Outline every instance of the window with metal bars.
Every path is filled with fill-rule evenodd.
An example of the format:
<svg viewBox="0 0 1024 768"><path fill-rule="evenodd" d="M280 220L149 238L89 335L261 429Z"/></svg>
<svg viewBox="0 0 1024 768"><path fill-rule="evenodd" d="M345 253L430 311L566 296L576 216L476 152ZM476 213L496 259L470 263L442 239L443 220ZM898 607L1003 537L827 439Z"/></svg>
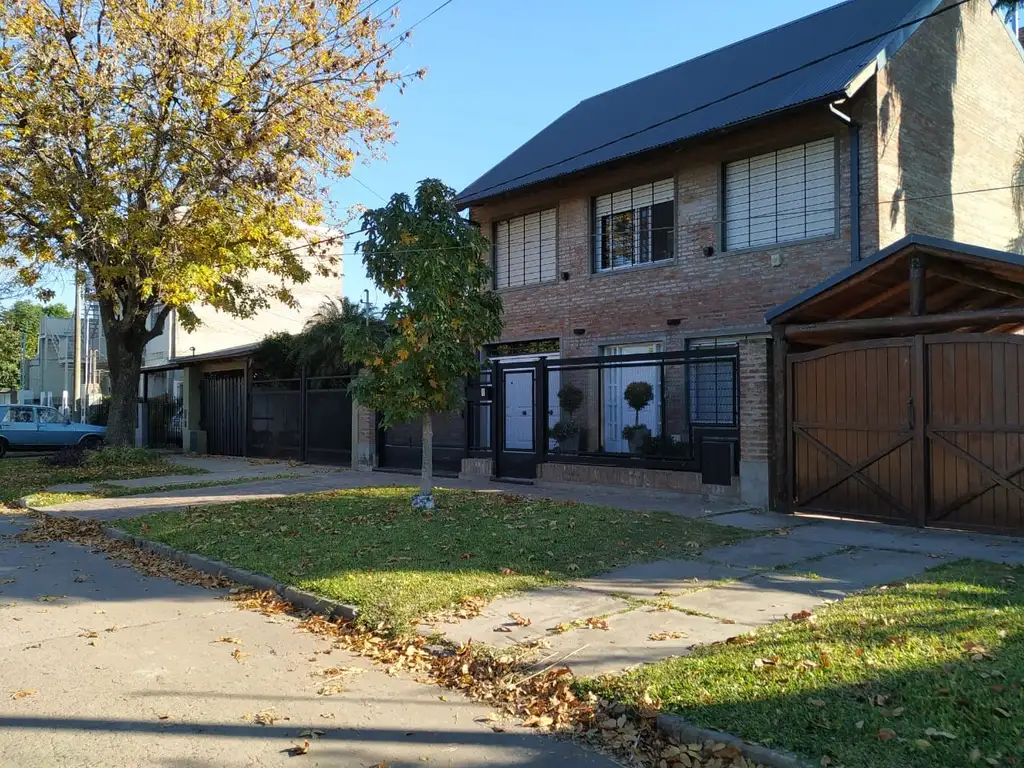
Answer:
<svg viewBox="0 0 1024 768"><path fill-rule="evenodd" d="M674 252L674 179L666 180L643 185L595 198L594 203L595 234L594 241L594 269L598 272L631 267L671 259Z"/></svg>
<svg viewBox="0 0 1024 768"><path fill-rule="evenodd" d="M494 264L495 288L500 289L551 281L556 278L557 251L556 244L556 208L542 211L498 222L494 226Z"/></svg>
<svg viewBox="0 0 1024 768"><path fill-rule="evenodd" d="M836 228L836 164L835 139L829 138L726 164L724 175L724 250L733 250L761 247L835 234Z"/></svg>
<svg viewBox="0 0 1024 768"><path fill-rule="evenodd" d="M706 362L696 362L691 365L689 386L691 423L697 425L735 425L737 421L737 383L735 366L733 360L711 360ZM687 349L736 349L737 341L727 339L704 339L702 340L690 340L687 345Z"/></svg>

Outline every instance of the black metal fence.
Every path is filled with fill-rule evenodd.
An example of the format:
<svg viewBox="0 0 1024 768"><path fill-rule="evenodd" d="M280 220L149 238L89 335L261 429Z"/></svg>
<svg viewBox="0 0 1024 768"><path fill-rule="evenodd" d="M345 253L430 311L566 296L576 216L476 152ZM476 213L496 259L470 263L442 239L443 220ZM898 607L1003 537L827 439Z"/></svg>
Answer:
<svg viewBox="0 0 1024 768"><path fill-rule="evenodd" d="M147 402L148 426L148 445L153 448L182 451L183 412L183 403L181 397L175 397L171 394L164 394L148 398Z"/></svg>
<svg viewBox="0 0 1024 768"><path fill-rule="evenodd" d="M538 462L557 461L708 472L711 462L716 482L728 483L738 466L739 422L739 361L736 347L653 354L543 359L527 362L494 363L467 387L468 448L470 455L495 457L499 473L530 475Z"/></svg>
<svg viewBox="0 0 1024 768"><path fill-rule="evenodd" d="M249 393L247 455L258 457L335 464L348 464L351 460L352 432L352 401L348 392L349 376L327 377L300 377L281 379L255 379L250 382Z"/></svg>

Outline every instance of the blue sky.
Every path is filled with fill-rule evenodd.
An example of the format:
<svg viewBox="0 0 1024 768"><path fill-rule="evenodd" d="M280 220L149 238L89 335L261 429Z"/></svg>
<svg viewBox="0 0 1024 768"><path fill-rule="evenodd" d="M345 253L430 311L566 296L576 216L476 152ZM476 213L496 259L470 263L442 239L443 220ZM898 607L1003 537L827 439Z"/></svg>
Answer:
<svg viewBox="0 0 1024 768"><path fill-rule="evenodd" d="M392 89L382 96L379 104L397 124L395 144L386 148L387 158L355 166L353 177L332 184L332 201L342 213L355 204L378 207L385 198L398 191L412 192L418 180L436 176L457 189L464 187L581 99L834 4L834 0L738 0L710 3L699 0L521 0L455 0L415 29L412 38L397 50L393 68L411 72L426 66L426 78L411 83L403 95ZM372 302L381 303L354 247L357 237L345 242L344 295L359 300L367 288ZM397 33L435 9L443 0L400 0ZM73 304L73 292L67 280L56 286L58 299ZM392 0L380 0L374 8L383 10Z"/></svg>
<svg viewBox="0 0 1024 768"><path fill-rule="evenodd" d="M408 72L426 66L426 78L411 84L404 94L387 93L379 103L397 123L396 143L387 149L387 159L356 167L353 176L385 198L398 191L412 191L419 179L433 176L460 190L581 99L835 4L835 0L738 0L710 3L699 0L635 0L631 3L609 0L456 0L414 30L412 38L396 52L394 67ZM356 238L345 243L344 294L358 300L368 288L373 302L376 292L353 248ZM377 208L383 201L350 178L333 185L333 198L340 210L357 203ZM404 29L437 7L442 0L402 0L399 29ZM386 7L390 0L381 0L376 7Z"/></svg>

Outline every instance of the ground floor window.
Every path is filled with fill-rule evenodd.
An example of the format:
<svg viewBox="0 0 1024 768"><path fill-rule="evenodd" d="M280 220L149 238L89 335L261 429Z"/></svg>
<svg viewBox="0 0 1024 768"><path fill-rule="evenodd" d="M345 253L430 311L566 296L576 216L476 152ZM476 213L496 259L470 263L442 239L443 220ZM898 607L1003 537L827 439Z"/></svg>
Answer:
<svg viewBox="0 0 1024 768"><path fill-rule="evenodd" d="M736 382L733 361L711 361L692 365L689 385L690 413L691 423L695 425L734 425L736 421ZM736 340L726 339L693 339L688 342L687 347L692 350L707 349L735 350L737 346Z"/></svg>
<svg viewBox="0 0 1024 768"><path fill-rule="evenodd" d="M661 435L661 415L662 401L660 364L639 363L631 365L615 366L601 371L603 381L602 394L604 402L602 431L604 451L612 453L629 453L631 449L630 441L624 430L628 427L644 427L652 438ZM663 345L659 342L640 343L606 346L602 351L602 356L611 357L662 353ZM649 386L650 400L639 410L635 410L626 400L627 389L634 383Z"/></svg>

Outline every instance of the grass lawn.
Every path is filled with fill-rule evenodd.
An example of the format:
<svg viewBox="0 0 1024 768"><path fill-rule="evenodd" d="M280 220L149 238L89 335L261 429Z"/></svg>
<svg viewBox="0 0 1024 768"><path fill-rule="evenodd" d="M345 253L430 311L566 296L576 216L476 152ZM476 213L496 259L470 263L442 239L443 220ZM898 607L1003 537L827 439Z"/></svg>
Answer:
<svg viewBox="0 0 1024 768"><path fill-rule="evenodd" d="M19 498L39 492L52 485L70 483L98 482L106 480L120 480L163 475L204 474L202 470L172 463L162 456L147 450L131 448L107 448L89 453L85 467L49 467L36 458L19 458L10 454L0 461L0 505L8 505Z"/></svg>
<svg viewBox="0 0 1024 768"><path fill-rule="evenodd" d="M430 512L411 510L409 488L367 488L153 514L117 523L122 528L179 548L214 557L359 607L365 623L384 622L399 630L413 618L457 604L461 597L489 597L597 573L622 564L696 553L700 548L741 540L749 533L662 513L646 513L494 493L438 490L436 509Z"/></svg>
<svg viewBox="0 0 1024 768"><path fill-rule="evenodd" d="M141 487L128 487L100 482L95 484L92 490L79 492L58 492L44 491L27 496L29 506L42 508L82 501L105 498L112 498L173 491L199 489L266 481L296 477L295 474L282 473L264 476L226 479L211 481L157 485ZM180 466L175 464L175 474L189 474L194 472L179 472ZM127 479L125 478L107 478L111 479Z"/></svg>
<svg viewBox="0 0 1024 768"><path fill-rule="evenodd" d="M872 591L825 608L811 620L783 622L763 628L750 641L702 648L689 657L669 660L620 677L587 682L605 695L633 702L645 692L662 699L665 710L677 712L694 723L735 733L743 738L794 751L818 764L859 768L894 766L905 768L1024 765L1024 569L968 560L932 569L908 585Z"/></svg>

